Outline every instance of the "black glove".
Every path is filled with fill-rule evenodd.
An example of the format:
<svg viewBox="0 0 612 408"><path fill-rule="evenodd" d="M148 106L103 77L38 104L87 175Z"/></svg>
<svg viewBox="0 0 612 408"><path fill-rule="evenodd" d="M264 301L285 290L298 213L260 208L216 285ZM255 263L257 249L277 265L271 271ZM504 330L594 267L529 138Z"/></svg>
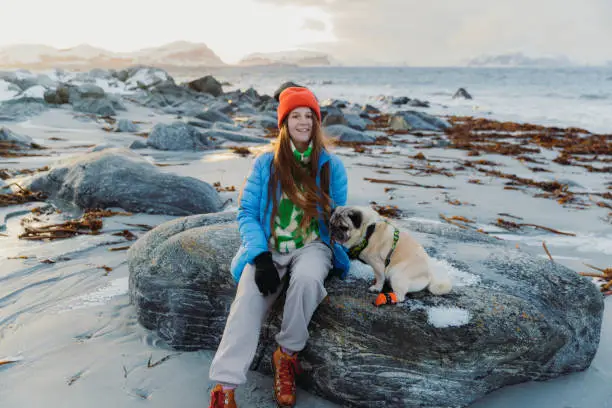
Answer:
<svg viewBox="0 0 612 408"><path fill-rule="evenodd" d="M262 295L266 296L275 293L280 283L280 278L277 270L273 262L271 252L267 251L260 254L254 258L255 270L255 282Z"/></svg>

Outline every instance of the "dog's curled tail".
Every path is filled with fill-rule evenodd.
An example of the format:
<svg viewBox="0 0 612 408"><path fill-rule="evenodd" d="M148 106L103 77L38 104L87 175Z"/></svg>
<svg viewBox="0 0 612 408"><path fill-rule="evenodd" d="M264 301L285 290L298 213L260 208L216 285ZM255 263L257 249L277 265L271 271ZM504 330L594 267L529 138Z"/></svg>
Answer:
<svg viewBox="0 0 612 408"><path fill-rule="evenodd" d="M452 289L452 283L449 275L445 272L437 270L432 270L430 282L428 286L428 290L435 295L443 295L449 293Z"/></svg>

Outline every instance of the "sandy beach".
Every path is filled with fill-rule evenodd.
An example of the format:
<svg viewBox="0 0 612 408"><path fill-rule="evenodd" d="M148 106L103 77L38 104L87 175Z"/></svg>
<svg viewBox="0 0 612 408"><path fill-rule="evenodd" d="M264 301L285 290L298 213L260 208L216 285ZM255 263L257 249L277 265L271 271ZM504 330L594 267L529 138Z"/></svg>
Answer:
<svg viewBox="0 0 612 408"><path fill-rule="evenodd" d="M139 324L128 294L128 268L125 248L152 228L180 216L127 211L117 207L109 209L123 214L101 217L103 225L98 234L78 234L71 238L48 240L19 238L27 229L79 219L84 211L73 203L52 199L0 205L0 407L139 407L202 407L208 404L208 368L215 350L175 351ZM612 267L612 178L610 169L611 153L573 155L571 166L555 162L563 148L530 138L522 144L511 137L508 143L539 150L498 155L500 145L479 148L462 146L458 134L428 131L395 131L373 125L361 133L377 138L380 143L339 142L332 149L343 161L349 173L349 205L374 205L401 227L411 219L431 223L450 223L507 241L524 251L581 272L597 273L585 263L602 269ZM156 125L191 121L188 115L147 107L128 92L117 94L125 108L108 117L75 111L68 105L53 106L39 114L14 121L0 121L0 126L27 137L39 148L0 151L0 194L16 194L27 180L56 166L60 160L92 153L93 149L116 148L143 158L164 174L191 177L217 187L224 211L235 210L238 192L256 154L267 146L270 138L261 143L214 139L215 149L162 150L146 145L139 149L129 149L134 142L145 143ZM543 382L531 382L503 388L470 405L475 408L534 407L612 407L612 349L612 316L607 296L599 349L588 370ZM271 378L252 371L248 385L238 391L237 400L244 407L273 407ZM270 132L257 125L247 125L243 113L230 114L236 134L261 138ZM338 406L300 389L297 407L331 407ZM121 118L139 126L136 132L110 132ZM356 261L351 272L364 280L371 272ZM468 119L448 113L444 118L457 128ZM519 128L510 131L515 135L544 132ZM568 187L550 190L554 181ZM383 116L391 105L380 103ZM245 155L236 147L249 148ZM593 284L601 285L604 281L593 279Z"/></svg>

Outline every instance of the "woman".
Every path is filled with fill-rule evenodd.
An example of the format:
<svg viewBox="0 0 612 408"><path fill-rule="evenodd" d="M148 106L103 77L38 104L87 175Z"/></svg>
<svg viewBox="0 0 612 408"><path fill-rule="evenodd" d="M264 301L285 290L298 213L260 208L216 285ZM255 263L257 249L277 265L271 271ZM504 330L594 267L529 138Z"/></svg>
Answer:
<svg viewBox="0 0 612 408"><path fill-rule="evenodd" d="M247 372L256 352L260 331L268 310L279 295L283 286L288 281L281 328L275 339L279 346L271 357L274 373L274 395L279 407L291 407L295 405L295 372L297 365L297 353L303 349L309 336L307 328L313 313L327 294L323 283L331 268L336 268L344 277L349 267L349 258L341 246L330 242L328 223L332 208L345 204L347 196L347 173L340 159L327 151L321 128L321 113L316 97L307 88L289 87L280 94L278 110L279 137L273 152L264 153L256 159L242 192L238 214L239 228L242 244L231 265L232 273L238 284L236 296L232 304L221 342L210 367L210 379L217 384L212 390L210 408L235 408L234 389L245 382Z"/></svg>

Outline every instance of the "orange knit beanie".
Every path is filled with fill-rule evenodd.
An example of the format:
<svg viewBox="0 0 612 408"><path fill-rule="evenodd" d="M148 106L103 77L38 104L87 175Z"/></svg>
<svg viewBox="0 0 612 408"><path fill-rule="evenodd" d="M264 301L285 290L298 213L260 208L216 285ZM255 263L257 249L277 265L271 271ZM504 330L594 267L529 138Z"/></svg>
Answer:
<svg viewBox="0 0 612 408"><path fill-rule="evenodd" d="M314 111L320 122L321 118L320 108L317 100L314 94L306 88L298 87L289 87L282 91L279 97L279 104L277 109L278 119L278 127L281 128L284 119L293 109L300 107L308 107Z"/></svg>

